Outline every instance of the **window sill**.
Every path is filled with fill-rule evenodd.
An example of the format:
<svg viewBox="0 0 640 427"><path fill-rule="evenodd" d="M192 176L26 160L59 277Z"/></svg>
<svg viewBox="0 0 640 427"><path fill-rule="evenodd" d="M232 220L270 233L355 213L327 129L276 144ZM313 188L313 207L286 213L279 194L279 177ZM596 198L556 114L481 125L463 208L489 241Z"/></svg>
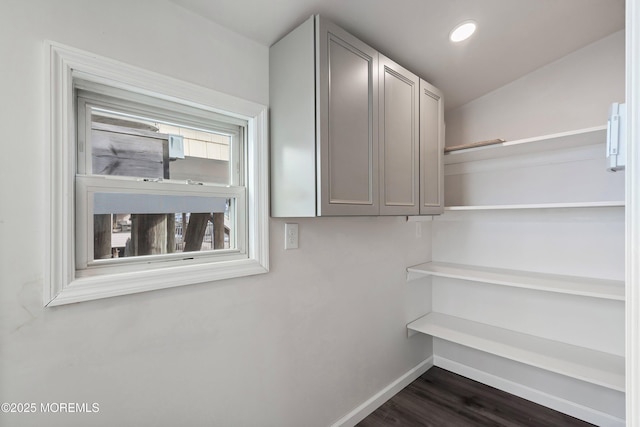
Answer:
<svg viewBox="0 0 640 427"><path fill-rule="evenodd" d="M166 267L155 269L117 274L79 278L72 281L47 304L48 307L142 292L233 278L265 273L269 270L256 260L245 259L189 266Z"/></svg>

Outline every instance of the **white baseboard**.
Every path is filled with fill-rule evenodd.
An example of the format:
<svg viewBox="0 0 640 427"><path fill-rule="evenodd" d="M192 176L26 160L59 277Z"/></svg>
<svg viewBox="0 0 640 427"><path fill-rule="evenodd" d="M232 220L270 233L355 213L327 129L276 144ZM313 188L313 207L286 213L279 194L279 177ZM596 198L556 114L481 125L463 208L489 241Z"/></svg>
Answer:
<svg viewBox="0 0 640 427"><path fill-rule="evenodd" d="M391 383L340 419L334 423L331 427L353 427L408 385L418 378L434 365L433 360L433 355Z"/></svg>
<svg viewBox="0 0 640 427"><path fill-rule="evenodd" d="M460 363L435 355L433 361L434 365L463 376L504 391L577 418L602 427L625 427L625 421L624 420L579 404L549 394L511 381Z"/></svg>

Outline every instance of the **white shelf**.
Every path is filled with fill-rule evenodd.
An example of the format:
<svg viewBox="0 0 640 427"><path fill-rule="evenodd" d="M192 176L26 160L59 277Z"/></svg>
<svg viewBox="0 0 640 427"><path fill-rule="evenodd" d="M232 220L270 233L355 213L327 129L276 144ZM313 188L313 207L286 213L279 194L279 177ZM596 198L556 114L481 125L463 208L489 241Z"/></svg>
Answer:
<svg viewBox="0 0 640 427"><path fill-rule="evenodd" d="M466 280L506 286L581 296L621 301L625 301L625 288L624 281L598 279L559 275L493 268L448 263L428 262L407 269L408 275L408 280L429 275L434 276Z"/></svg>
<svg viewBox="0 0 640 427"><path fill-rule="evenodd" d="M598 126L572 131L559 133L548 135L505 142L497 144L458 150L446 153L444 157L444 164L452 164L510 156L515 155L527 154L549 150L555 150L580 146L592 145L606 142L606 126Z"/></svg>
<svg viewBox="0 0 640 427"><path fill-rule="evenodd" d="M463 211L486 210L512 210L535 209L550 209L573 208L586 208L609 207L625 207L625 201L598 201L596 202L581 202L559 203L529 204L496 205L481 205L459 206L450 206L444 207L445 211Z"/></svg>
<svg viewBox="0 0 640 427"><path fill-rule="evenodd" d="M522 363L619 391L625 392L625 362L623 357L517 332L468 320L439 313L430 313L406 326L411 331L419 332Z"/></svg>

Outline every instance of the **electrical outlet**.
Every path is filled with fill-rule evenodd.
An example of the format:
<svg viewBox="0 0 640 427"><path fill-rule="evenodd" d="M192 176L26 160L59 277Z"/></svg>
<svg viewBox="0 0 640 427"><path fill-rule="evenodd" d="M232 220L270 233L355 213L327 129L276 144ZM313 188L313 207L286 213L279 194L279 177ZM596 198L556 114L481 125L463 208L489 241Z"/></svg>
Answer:
<svg viewBox="0 0 640 427"><path fill-rule="evenodd" d="M286 223L285 226L285 250L292 249L298 249L298 224Z"/></svg>
<svg viewBox="0 0 640 427"><path fill-rule="evenodd" d="M416 222L416 238L421 238L422 236L422 227L420 222Z"/></svg>

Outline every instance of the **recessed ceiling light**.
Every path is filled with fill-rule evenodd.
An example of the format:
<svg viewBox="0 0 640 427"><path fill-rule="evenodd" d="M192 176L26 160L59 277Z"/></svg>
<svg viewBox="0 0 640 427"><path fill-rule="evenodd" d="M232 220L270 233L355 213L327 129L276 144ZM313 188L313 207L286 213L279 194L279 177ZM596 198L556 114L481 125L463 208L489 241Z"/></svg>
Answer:
<svg viewBox="0 0 640 427"><path fill-rule="evenodd" d="M456 43L468 39L476 30L477 26L475 21L470 20L461 23L454 28L451 32L449 37L451 41Z"/></svg>

